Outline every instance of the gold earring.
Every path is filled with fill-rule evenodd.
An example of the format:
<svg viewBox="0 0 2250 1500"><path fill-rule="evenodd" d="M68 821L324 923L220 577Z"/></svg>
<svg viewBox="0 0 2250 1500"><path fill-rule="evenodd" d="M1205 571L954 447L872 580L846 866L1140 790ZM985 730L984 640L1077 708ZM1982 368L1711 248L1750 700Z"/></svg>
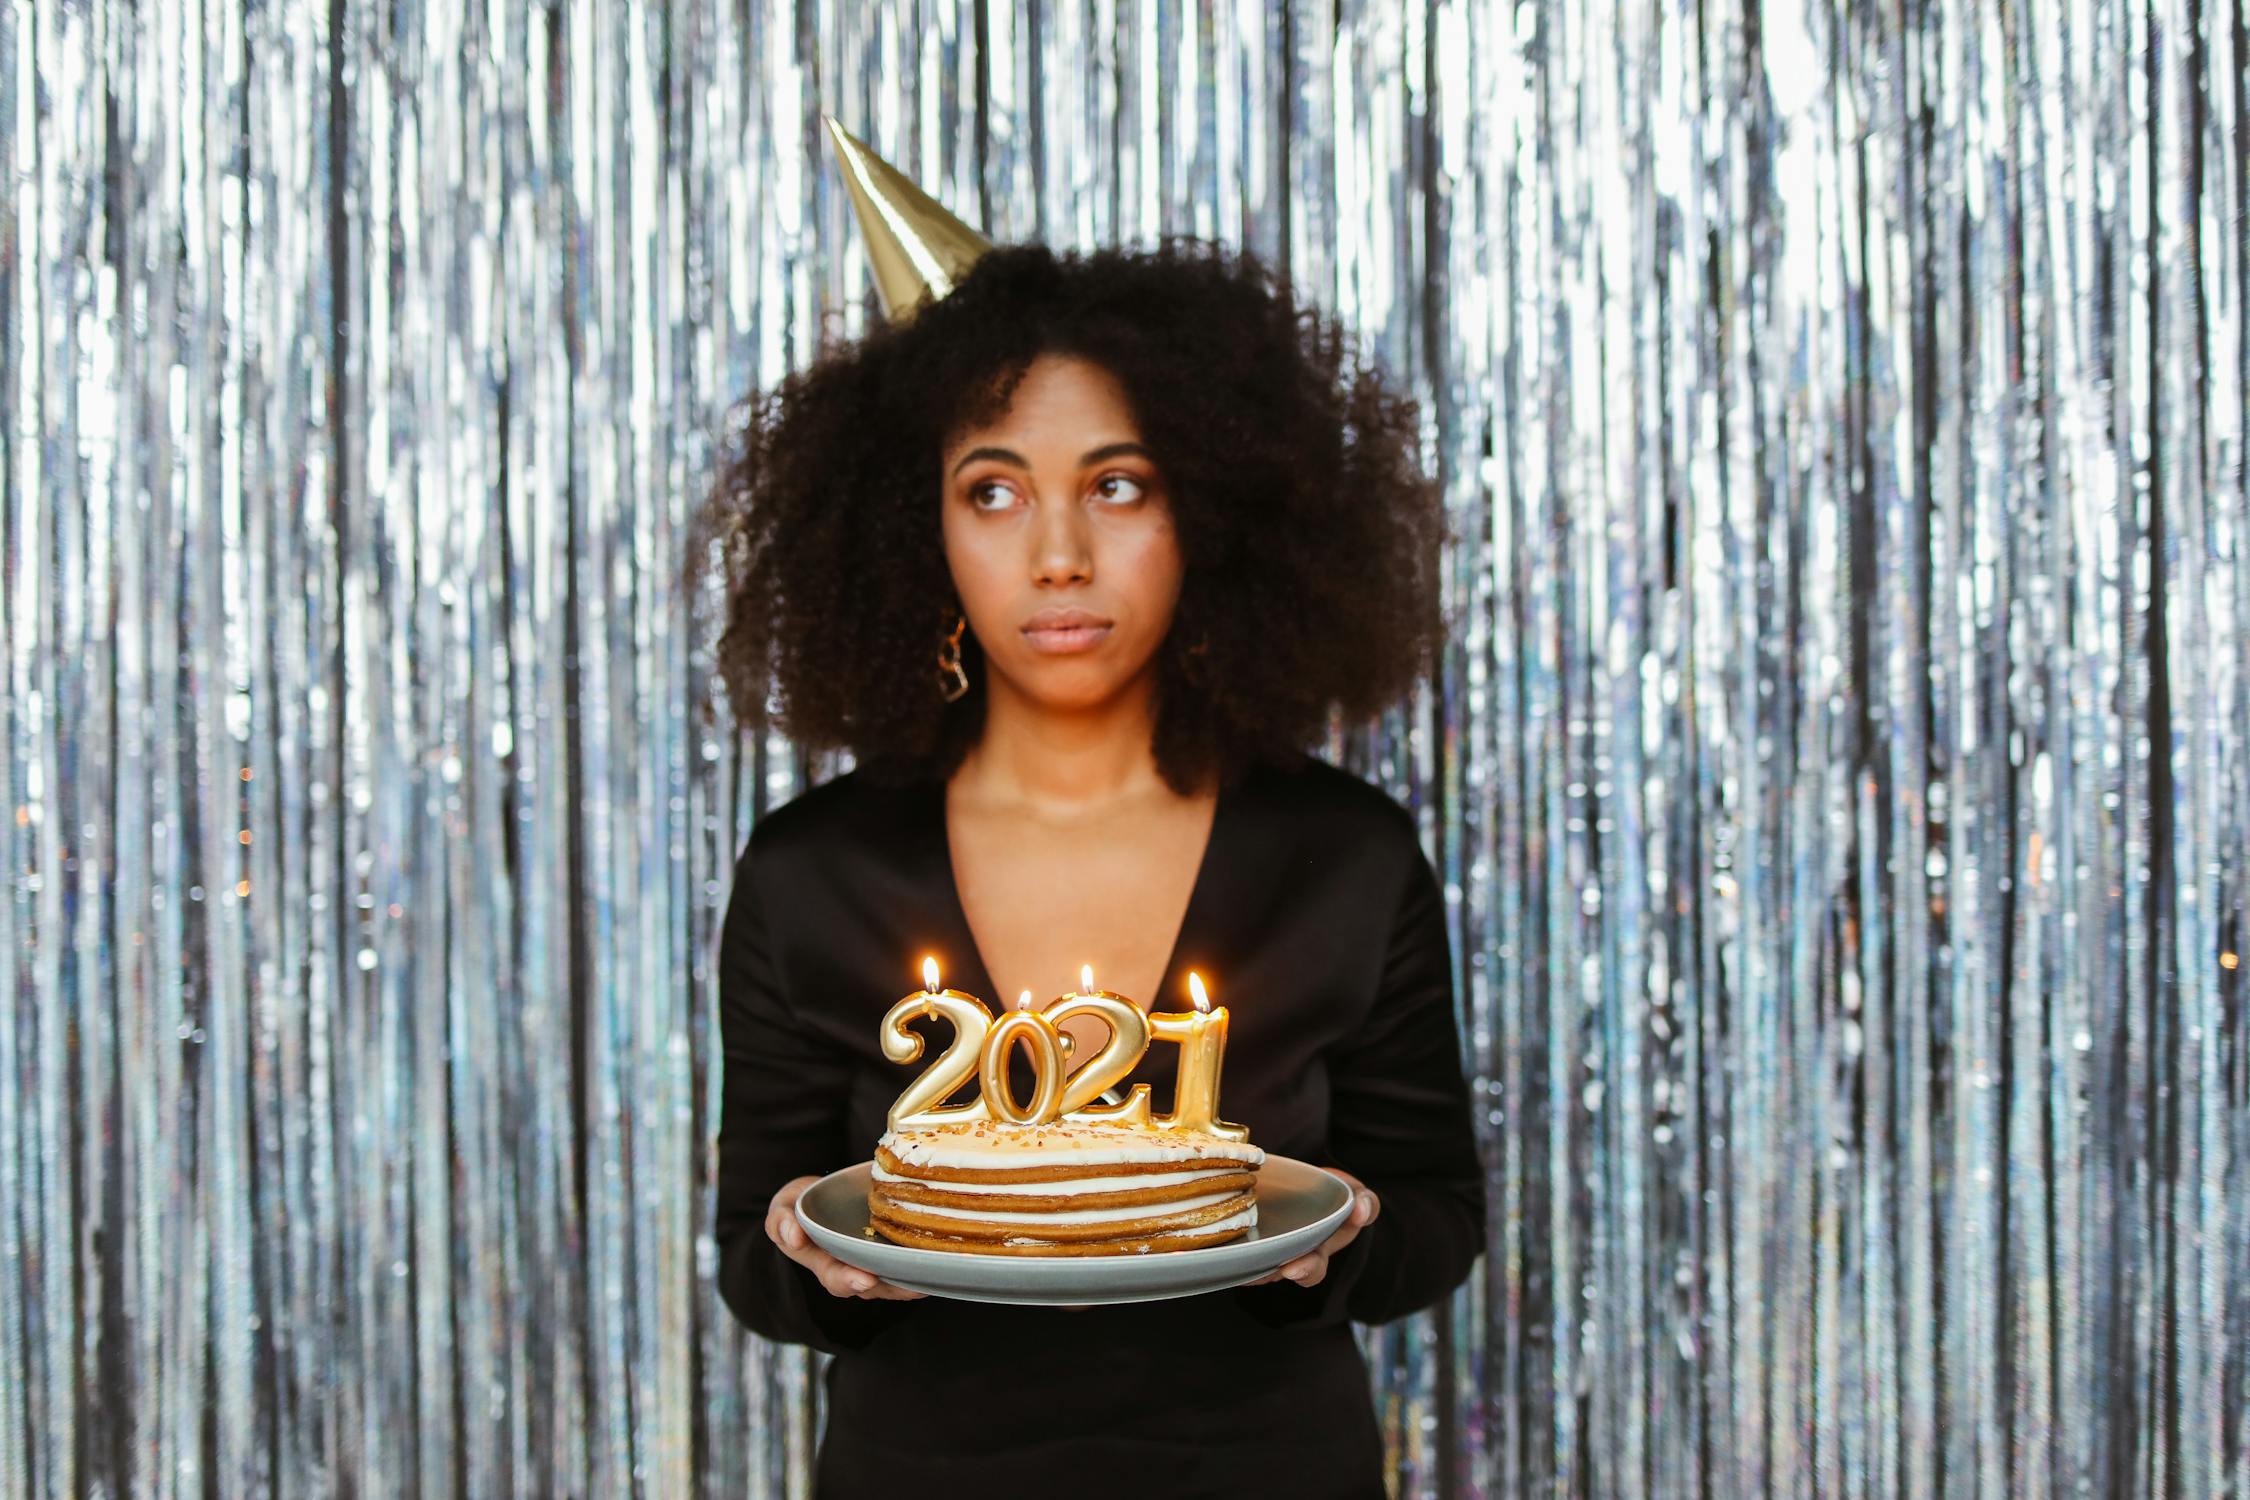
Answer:
<svg viewBox="0 0 2250 1500"><path fill-rule="evenodd" d="M969 690L970 683L961 661L959 644L966 622L964 616L958 618L955 626L939 651L940 692L947 703L956 701Z"/></svg>

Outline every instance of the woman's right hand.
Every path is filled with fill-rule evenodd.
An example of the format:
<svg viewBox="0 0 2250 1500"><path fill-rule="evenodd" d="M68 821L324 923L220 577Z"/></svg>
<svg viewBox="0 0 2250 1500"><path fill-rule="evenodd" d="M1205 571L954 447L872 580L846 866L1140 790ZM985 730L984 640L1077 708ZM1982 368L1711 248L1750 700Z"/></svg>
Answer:
<svg viewBox="0 0 2250 1500"><path fill-rule="evenodd" d="M843 1261L812 1243L794 1213L797 1200L810 1185L820 1180L818 1175L804 1175L783 1185L772 1198L765 1221L766 1233L788 1258L810 1270L830 1295L875 1300L918 1300L926 1294L900 1288Z"/></svg>

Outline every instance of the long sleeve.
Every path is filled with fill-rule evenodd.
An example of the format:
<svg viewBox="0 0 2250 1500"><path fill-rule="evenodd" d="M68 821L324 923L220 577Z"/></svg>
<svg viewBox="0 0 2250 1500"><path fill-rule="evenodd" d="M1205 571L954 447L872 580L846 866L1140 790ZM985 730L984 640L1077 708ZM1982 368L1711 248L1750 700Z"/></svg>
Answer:
<svg viewBox="0 0 2250 1500"><path fill-rule="evenodd" d="M914 1306L907 1302L835 1297L806 1268L789 1259L764 1231L765 1214L775 1191L798 1176L833 1171L850 1163L843 1144L851 1057L794 1015L786 999L770 936L776 914L769 887L761 883L755 834L738 867L722 934L719 991L723 1069L714 1232L719 1254L718 1287L724 1302L747 1327L768 1339L803 1344L831 1353L860 1347Z"/></svg>
<svg viewBox="0 0 2250 1500"><path fill-rule="evenodd" d="M1380 1324L1429 1306L1463 1282L1485 1245L1486 1198L1453 1012L1450 952L1442 898L1434 872L1417 845L1393 919L1377 996L1358 1030L1330 1049L1330 1162L1357 1177L1380 1198L1380 1213L1330 1262L1325 1278L1310 1288L1283 1281L1236 1289L1251 1315L1272 1327L1318 1327L1350 1320Z"/></svg>

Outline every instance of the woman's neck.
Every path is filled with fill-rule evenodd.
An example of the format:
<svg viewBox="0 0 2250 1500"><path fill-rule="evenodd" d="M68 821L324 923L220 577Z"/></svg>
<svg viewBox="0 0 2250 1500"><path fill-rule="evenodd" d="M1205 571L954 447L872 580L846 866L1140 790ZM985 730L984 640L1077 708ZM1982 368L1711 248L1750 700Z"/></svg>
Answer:
<svg viewBox="0 0 2250 1500"><path fill-rule="evenodd" d="M1146 676L1107 702L1081 710L1061 711L1030 701L999 680L990 679L992 690L979 742L968 752L953 780L956 787L977 799L1021 803L1040 812L1065 817L1152 793L1162 784L1152 749L1154 714L1152 678Z"/></svg>

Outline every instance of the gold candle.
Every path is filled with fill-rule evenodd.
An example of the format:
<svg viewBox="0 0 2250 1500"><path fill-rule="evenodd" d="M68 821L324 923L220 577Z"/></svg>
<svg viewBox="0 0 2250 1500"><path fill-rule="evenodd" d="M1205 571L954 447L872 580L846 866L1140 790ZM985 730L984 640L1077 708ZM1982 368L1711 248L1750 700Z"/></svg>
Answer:
<svg viewBox="0 0 2250 1500"><path fill-rule="evenodd" d="M1247 1142L1247 1128L1217 1119L1218 1096L1228 1024L1227 1009L1211 1007L1201 979L1191 971L1188 981L1196 1011L1188 1013L1156 1013L1147 1017L1153 1038L1180 1046L1172 1111L1156 1119L1159 1128L1199 1131L1233 1142Z"/></svg>
<svg viewBox="0 0 2250 1500"><path fill-rule="evenodd" d="M1135 1084L1127 1098L1115 1104L1098 1105L1091 1103L1124 1078L1144 1055L1150 1040L1148 1016L1128 998L1094 987L1090 965L1082 966L1080 990L1064 996L1046 1012L1057 1023L1082 1013L1100 1016L1111 1031L1107 1044L1068 1076L1060 1103L1063 1117L1082 1122L1139 1125L1150 1124L1151 1094L1149 1084ZM1071 1049L1071 1037L1064 1033L1066 1055Z"/></svg>
<svg viewBox="0 0 2250 1500"><path fill-rule="evenodd" d="M894 1062L911 1063L923 1055L922 1035L907 1028L906 1022L920 1017L941 1017L951 1022L956 1035L946 1050L899 1095L887 1115L892 1130L927 1128L943 1124L984 1122L992 1117L983 1095L963 1105L946 1107L940 1102L977 1075L993 1021L982 1000L962 992L939 988L935 957L924 957L922 989L897 1000L884 1017L880 1034L884 1055Z"/></svg>
<svg viewBox="0 0 2250 1500"><path fill-rule="evenodd" d="M983 1099L1002 1122L1018 1125L1049 1124L1059 1117L1064 1073L1062 1036L1045 1014L1030 1010L1031 991L1025 990L1019 998L1018 1008L1003 1015L988 1033L979 1066ZM1006 1070L1010 1048L1020 1039L1029 1047L1034 1078L1033 1098L1029 1106L1020 1105L1010 1091Z"/></svg>

